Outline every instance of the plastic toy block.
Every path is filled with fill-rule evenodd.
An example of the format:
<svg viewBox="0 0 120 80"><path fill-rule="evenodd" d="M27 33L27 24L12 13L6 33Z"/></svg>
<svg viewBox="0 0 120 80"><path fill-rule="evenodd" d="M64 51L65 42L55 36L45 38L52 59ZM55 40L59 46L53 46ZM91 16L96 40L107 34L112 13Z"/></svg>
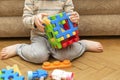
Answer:
<svg viewBox="0 0 120 80"><path fill-rule="evenodd" d="M39 79L40 80L44 80L44 77L45 79L48 75L47 71L40 69L37 70L33 72L32 71L28 71L28 80L34 80Z"/></svg>
<svg viewBox="0 0 120 80"><path fill-rule="evenodd" d="M24 80L24 77L23 76L19 76L19 75L16 71L14 74L14 72L11 68L10 70L4 69L3 69L1 70L2 74L1 76L0 74L0 79L7 80Z"/></svg>
<svg viewBox="0 0 120 80"><path fill-rule="evenodd" d="M6 66L6 67L9 71L9 69L13 69L15 71L13 72L18 72L20 76L21 75L22 75L17 64L16 64L14 65L12 66L14 67Z"/></svg>
<svg viewBox="0 0 120 80"><path fill-rule="evenodd" d="M78 35L74 35L76 36L71 36L71 37L61 42L63 48L67 47L67 46L72 44L73 42L77 42L79 39ZM76 32L74 33L72 34L74 34L78 33Z"/></svg>
<svg viewBox="0 0 120 80"><path fill-rule="evenodd" d="M51 79L54 80L73 80L73 76L74 76L73 72L68 72L58 69L57 69L53 70L53 71L50 75Z"/></svg>
<svg viewBox="0 0 120 80"><path fill-rule="evenodd" d="M0 70L0 77L2 74L2 72ZM0 78L0 80L4 80L1 78Z"/></svg>
<svg viewBox="0 0 120 80"><path fill-rule="evenodd" d="M50 43L53 48L57 48L59 49L64 48L70 45L75 42L77 41L73 38L76 38L71 36L76 36L74 35L78 36L78 32L77 34L76 32L78 31L78 25L74 23L73 24L69 18L69 15L67 13L63 12L58 14L51 16L47 17L49 18L44 18L43 20L45 27L45 31L48 38L49 43ZM65 47L62 43L63 40L64 42L67 41L65 45ZM68 40L69 38L72 39L70 44L69 45L69 40ZM80 39L78 39L76 39L78 40ZM80 37L77 37L78 38Z"/></svg>
<svg viewBox="0 0 120 80"><path fill-rule="evenodd" d="M56 61L49 63L51 62L44 62L42 66L43 69L47 70L51 69L64 68L70 67L72 65L70 61L71 60L65 60L61 62L60 61Z"/></svg>

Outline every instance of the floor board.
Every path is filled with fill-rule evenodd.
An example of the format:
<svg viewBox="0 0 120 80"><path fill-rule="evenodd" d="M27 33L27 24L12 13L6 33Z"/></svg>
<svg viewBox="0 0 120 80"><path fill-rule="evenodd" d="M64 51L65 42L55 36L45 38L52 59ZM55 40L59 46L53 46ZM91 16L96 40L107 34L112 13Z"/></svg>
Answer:
<svg viewBox="0 0 120 80"><path fill-rule="evenodd" d="M74 72L74 80L120 80L120 38L118 37L116 38L86 38L88 39L101 42L102 43L104 48L104 52L100 53L97 53L87 52L79 58L72 61L72 67L68 68L63 68L63 70ZM12 65L17 64L19 67L22 73L25 77L25 80L27 80L27 72L30 71L34 71L38 69L41 69L41 64L34 64L27 62L20 58L20 57L17 56L6 60L0 60L0 69L6 68L6 66L14 66ZM19 43L30 43L29 39L25 38L15 39L11 39L7 38L9 39L0 39L0 49L1 49L6 46ZM53 71L51 70L47 70L49 74ZM49 76L46 80L50 80ZM50 61L52 61L55 59L50 59Z"/></svg>

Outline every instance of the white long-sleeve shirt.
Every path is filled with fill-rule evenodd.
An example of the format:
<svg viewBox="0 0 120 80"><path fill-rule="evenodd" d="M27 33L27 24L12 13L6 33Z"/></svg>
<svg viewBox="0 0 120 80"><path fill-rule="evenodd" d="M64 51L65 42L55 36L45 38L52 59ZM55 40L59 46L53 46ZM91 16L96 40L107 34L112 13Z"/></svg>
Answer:
<svg viewBox="0 0 120 80"><path fill-rule="evenodd" d="M23 22L25 25L26 26L30 28L34 28L34 21L35 17L34 19L35 15L36 15L40 13L47 13L49 15L53 15L64 11L65 12L72 12L74 8L74 6L72 0L25 0L23 14Z"/></svg>

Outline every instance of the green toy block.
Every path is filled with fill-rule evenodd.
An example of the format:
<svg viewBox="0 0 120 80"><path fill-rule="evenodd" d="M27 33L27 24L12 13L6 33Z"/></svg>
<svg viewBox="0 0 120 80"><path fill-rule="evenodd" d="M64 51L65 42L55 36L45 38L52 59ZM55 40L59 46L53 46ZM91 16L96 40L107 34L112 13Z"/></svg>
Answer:
<svg viewBox="0 0 120 80"><path fill-rule="evenodd" d="M62 48L62 46L60 42L61 40L61 38L56 38L56 35L58 35L58 31L55 31L53 30L55 26L55 24L50 24L52 23L48 24L47 23L48 23L49 19L46 19L45 22L48 22L46 23L45 23L45 28L46 34L48 38L48 40L53 48L56 48L54 47L58 48ZM52 16L48 17L52 20L56 20L56 15ZM66 23L65 20L63 20L58 23L62 25ZM63 14L61 13L57 15L61 16L59 17L63 17Z"/></svg>
<svg viewBox="0 0 120 80"><path fill-rule="evenodd" d="M0 77L2 74L2 72L0 70ZM4 80L1 78L0 78L0 80Z"/></svg>
<svg viewBox="0 0 120 80"><path fill-rule="evenodd" d="M69 45L70 45L75 41L73 36L74 36L76 35L72 33L74 32L75 33L78 28L75 26L74 28L74 24L70 21L69 16L68 14L67 16L67 14L63 12L64 13L61 13L51 16L44 18L43 19L43 23L44 21L46 35L51 46L54 48L60 49L64 47L64 48L68 46ZM71 37L73 38L70 38Z"/></svg>

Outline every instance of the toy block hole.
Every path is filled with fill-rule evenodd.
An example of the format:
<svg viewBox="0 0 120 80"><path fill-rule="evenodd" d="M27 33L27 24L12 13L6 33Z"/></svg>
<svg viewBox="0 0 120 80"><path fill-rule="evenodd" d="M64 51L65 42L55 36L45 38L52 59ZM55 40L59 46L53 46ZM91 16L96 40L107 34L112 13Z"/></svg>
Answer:
<svg viewBox="0 0 120 80"><path fill-rule="evenodd" d="M77 27L78 25L79 24L73 23L74 27Z"/></svg>
<svg viewBox="0 0 120 80"><path fill-rule="evenodd" d="M51 15L50 20L55 20L56 18L56 16L52 16Z"/></svg>
<svg viewBox="0 0 120 80"><path fill-rule="evenodd" d="M62 25L63 25L67 22L64 20L63 20L58 23Z"/></svg>
<svg viewBox="0 0 120 80"><path fill-rule="evenodd" d="M53 32L49 32L48 34L50 38L53 38L54 37L52 33Z"/></svg>
<svg viewBox="0 0 120 80"><path fill-rule="evenodd" d="M69 30L70 28L67 20L65 20L64 28L65 30Z"/></svg>
<svg viewBox="0 0 120 80"><path fill-rule="evenodd" d="M61 27L61 32L65 32L66 31L62 28Z"/></svg>
<svg viewBox="0 0 120 80"><path fill-rule="evenodd" d="M60 17L63 17L63 13L59 13Z"/></svg>
<svg viewBox="0 0 120 80"><path fill-rule="evenodd" d="M56 24L51 24L53 28L56 27Z"/></svg>

